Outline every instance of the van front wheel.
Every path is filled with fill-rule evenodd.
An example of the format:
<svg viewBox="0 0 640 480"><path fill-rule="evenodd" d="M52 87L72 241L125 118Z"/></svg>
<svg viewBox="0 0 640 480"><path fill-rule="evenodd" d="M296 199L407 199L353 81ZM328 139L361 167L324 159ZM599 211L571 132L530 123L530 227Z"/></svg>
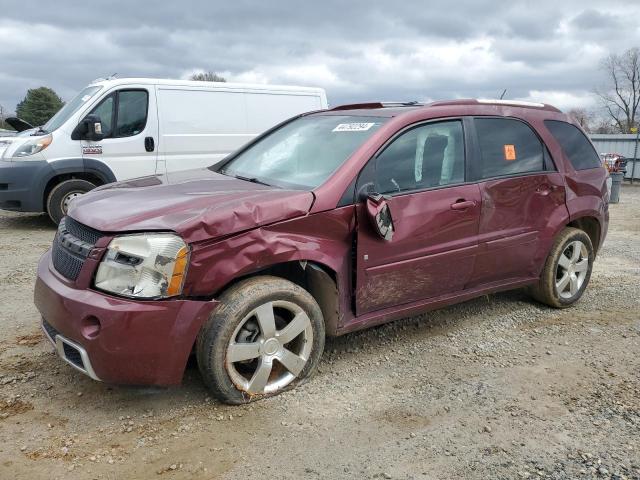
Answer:
<svg viewBox="0 0 640 480"><path fill-rule="evenodd" d="M66 214L70 203L73 199L95 188L96 185L88 181L80 179L70 179L57 184L49 193L46 204L47 212L53 222L57 225Z"/></svg>

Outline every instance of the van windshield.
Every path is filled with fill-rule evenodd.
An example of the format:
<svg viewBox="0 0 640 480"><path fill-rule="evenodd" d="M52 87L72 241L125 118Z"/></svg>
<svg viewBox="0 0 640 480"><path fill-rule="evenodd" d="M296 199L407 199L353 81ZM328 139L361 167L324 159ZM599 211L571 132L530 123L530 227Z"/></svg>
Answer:
<svg viewBox="0 0 640 480"><path fill-rule="evenodd" d="M61 108L42 128L47 132L51 132L59 128L63 124L83 105L95 95L98 91L102 89L102 86L88 86L75 97Z"/></svg>
<svg viewBox="0 0 640 480"><path fill-rule="evenodd" d="M313 189L327 180L330 175L389 118L383 117L372 117L341 115L312 115L294 120L266 136L222 166L219 172L228 175L259 183L292 188Z"/></svg>

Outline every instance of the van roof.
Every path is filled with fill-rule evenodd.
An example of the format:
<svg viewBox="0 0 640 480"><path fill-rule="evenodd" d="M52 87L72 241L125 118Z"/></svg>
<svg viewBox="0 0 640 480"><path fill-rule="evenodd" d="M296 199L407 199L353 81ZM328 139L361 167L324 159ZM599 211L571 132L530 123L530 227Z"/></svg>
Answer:
<svg viewBox="0 0 640 480"><path fill-rule="evenodd" d="M324 89L317 87L308 87L264 84L257 84L222 82L194 81L192 80L149 78L126 77L117 77L105 79L97 79L89 84L92 85L114 86L132 84L168 86L179 86L199 88L234 89L244 89L274 91L291 91L324 94Z"/></svg>

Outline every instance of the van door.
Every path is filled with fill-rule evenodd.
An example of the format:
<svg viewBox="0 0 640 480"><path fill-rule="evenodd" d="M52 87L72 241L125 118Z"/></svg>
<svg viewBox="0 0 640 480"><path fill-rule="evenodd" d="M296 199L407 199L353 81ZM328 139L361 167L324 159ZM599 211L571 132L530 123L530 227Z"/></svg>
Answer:
<svg viewBox="0 0 640 480"><path fill-rule="evenodd" d="M243 91L230 91L182 88L168 85L159 85L157 89L158 101L160 144L160 161L164 169L168 172L207 167L218 162L231 152L237 149L256 135L247 131L246 106Z"/></svg>
<svg viewBox="0 0 640 480"><path fill-rule="evenodd" d="M153 87L145 86L128 86L110 93L89 113L100 117L104 138L100 141L81 140L83 159L94 159L106 164L114 174L117 180L122 180L155 174L157 166L157 154L158 124L156 105L155 91Z"/></svg>

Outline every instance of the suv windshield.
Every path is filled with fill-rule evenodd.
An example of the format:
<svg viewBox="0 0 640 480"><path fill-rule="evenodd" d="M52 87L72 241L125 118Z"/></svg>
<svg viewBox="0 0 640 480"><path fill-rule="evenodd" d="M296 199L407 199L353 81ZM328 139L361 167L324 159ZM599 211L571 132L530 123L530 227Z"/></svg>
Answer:
<svg viewBox="0 0 640 480"><path fill-rule="evenodd" d="M285 187L312 189L320 185L361 145L389 118L383 117L370 117L343 115L314 115L296 119L270 134L225 164L219 171L224 174L238 177L256 182Z"/></svg>
<svg viewBox="0 0 640 480"><path fill-rule="evenodd" d="M83 90L72 100L66 104L42 127L44 131L51 132L57 129L83 105L97 93L102 87L100 86L89 86Z"/></svg>

